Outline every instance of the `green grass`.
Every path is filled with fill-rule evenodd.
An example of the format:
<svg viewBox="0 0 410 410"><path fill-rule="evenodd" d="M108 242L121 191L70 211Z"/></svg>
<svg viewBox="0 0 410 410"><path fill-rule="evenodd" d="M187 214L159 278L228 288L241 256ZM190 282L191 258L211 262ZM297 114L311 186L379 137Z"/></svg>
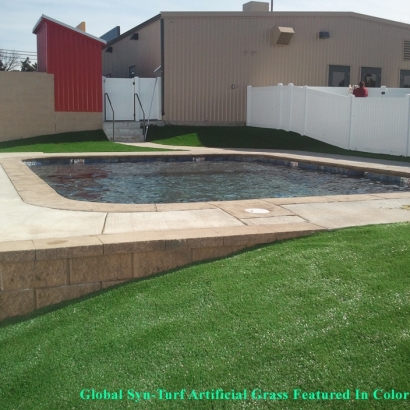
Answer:
<svg viewBox="0 0 410 410"><path fill-rule="evenodd" d="M20 319L9 320L0 325L0 409L113 409L128 408L151 409L345 409L391 409L408 408L409 401L377 401L370 396L366 401L353 400L339 401L293 400L293 388L308 391L342 391L359 389L370 394L376 389L410 391L410 258L409 223L363 227L323 233L309 237L265 246L221 260L195 265L146 280L138 281L74 302ZM159 389L175 392L182 389L204 391L219 388L237 391L259 389L270 392L286 392L290 397L287 401L251 400L153 400L136 403L126 400L127 389L154 393ZM125 399L117 402L83 401L78 397L81 389L94 389L98 391L124 389Z"/></svg>
<svg viewBox="0 0 410 410"><path fill-rule="evenodd" d="M40 136L31 138L0 143L0 152L33 152L56 153L79 152L130 152L153 151L157 151L157 149L131 146L110 142L107 138L102 130L93 131L71 132L52 135ZM165 149L158 149L161 151Z"/></svg>
<svg viewBox="0 0 410 410"><path fill-rule="evenodd" d="M166 145L175 146L211 147L222 148L242 148L261 149L294 150L321 153L353 156L369 158L383 159L397 161L410 162L410 158L406 157L380 154L375 154L356 151L345 150L299 134L282 130L258 128L254 127L220 127L216 126L204 127L176 126L168 126L162 127L150 126L148 133L147 141Z"/></svg>
<svg viewBox="0 0 410 410"><path fill-rule="evenodd" d="M345 150L296 133L279 130L250 127L220 127L216 126L208 127L173 126L149 126L147 141L165 145L172 146L264 149L293 150L329 154L343 155L406 162L410 162L409 157L387 155ZM0 152L33 152L56 153L81 152L135 152L168 150L164 148L135 147L116 143L108 141L102 130L56 134L0 143Z"/></svg>

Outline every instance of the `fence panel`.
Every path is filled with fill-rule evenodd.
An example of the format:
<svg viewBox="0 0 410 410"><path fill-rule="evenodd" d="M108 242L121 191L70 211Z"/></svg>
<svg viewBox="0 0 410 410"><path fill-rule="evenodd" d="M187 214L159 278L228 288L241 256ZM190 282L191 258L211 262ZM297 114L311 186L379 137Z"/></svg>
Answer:
<svg viewBox="0 0 410 410"><path fill-rule="evenodd" d="M134 79L114 78L104 78L104 85L103 92L108 94L114 110L115 120L127 120L131 121L134 120L134 114L133 91L134 87L133 83ZM105 117L107 121L112 121L112 112L108 100L104 95L105 107Z"/></svg>
<svg viewBox="0 0 410 410"><path fill-rule="evenodd" d="M281 92L280 113L281 118L280 119L280 128L289 131L290 127L291 118L292 104L291 97L292 93L293 85L288 86L280 86L279 88Z"/></svg>
<svg viewBox="0 0 410 410"><path fill-rule="evenodd" d="M280 92L278 87L256 87L258 88L248 87L248 102L247 125L264 128L280 128Z"/></svg>
<svg viewBox="0 0 410 410"><path fill-rule="evenodd" d="M306 102L306 122L305 135L336 146L347 149L349 145L350 113L350 102L353 97L326 93L308 88L306 94L307 101Z"/></svg>
<svg viewBox="0 0 410 410"><path fill-rule="evenodd" d="M406 155L408 116L407 98L369 98L353 98L352 117L352 124L351 149L361 151L377 153L382 153L394 155Z"/></svg>
<svg viewBox="0 0 410 410"><path fill-rule="evenodd" d="M104 93L108 93L115 113L115 120L139 121L143 119L143 115L137 98L134 96L137 92L145 112L146 119L161 119L161 86L160 79L150 78L140 78L136 77L127 79L121 78L104 78ZM106 101L105 114L107 122L112 120L112 113L108 101ZM135 107L135 119L134 116L134 105Z"/></svg>
<svg viewBox="0 0 410 410"><path fill-rule="evenodd" d="M342 148L377 153L381 153L410 156L410 94L408 89L389 89L385 87L370 89L368 98L356 98L350 94L346 88L306 87L285 86L280 85L272 87L248 87L247 116L247 125L260 127L290 130Z"/></svg>
<svg viewBox="0 0 410 410"><path fill-rule="evenodd" d="M152 119L156 120L161 119L161 100L160 95L161 87L160 78L141 78L135 77L135 91L139 96L143 107L145 112L145 119ZM136 116L137 120L142 120L143 116L137 99L136 100Z"/></svg>
<svg viewBox="0 0 410 410"><path fill-rule="evenodd" d="M302 87L298 87L294 86L292 92L292 103L290 119L290 130L298 133L304 136L305 130L304 131L305 114L305 98L306 88Z"/></svg>

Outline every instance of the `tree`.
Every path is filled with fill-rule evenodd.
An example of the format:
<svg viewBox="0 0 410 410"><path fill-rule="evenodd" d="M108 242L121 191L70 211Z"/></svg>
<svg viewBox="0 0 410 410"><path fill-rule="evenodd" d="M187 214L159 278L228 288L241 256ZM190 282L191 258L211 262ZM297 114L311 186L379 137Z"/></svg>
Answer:
<svg viewBox="0 0 410 410"><path fill-rule="evenodd" d="M37 63L32 64L28 56L24 61L21 61L21 71L28 72L32 72L37 71Z"/></svg>
<svg viewBox="0 0 410 410"><path fill-rule="evenodd" d="M19 54L15 51L7 51L0 49L0 71L11 71L15 68L20 64L19 59Z"/></svg>

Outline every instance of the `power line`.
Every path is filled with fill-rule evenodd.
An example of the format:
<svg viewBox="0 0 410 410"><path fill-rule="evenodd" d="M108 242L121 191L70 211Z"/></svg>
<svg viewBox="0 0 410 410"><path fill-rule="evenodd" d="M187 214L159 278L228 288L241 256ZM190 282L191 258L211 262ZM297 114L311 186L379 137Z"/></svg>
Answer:
<svg viewBox="0 0 410 410"><path fill-rule="evenodd" d="M8 50L0 49L0 60L2 56L4 60L5 59L11 59L15 60L16 67L19 63L21 63L27 60L32 64L37 64L38 61L36 53L31 52Z"/></svg>
<svg viewBox="0 0 410 410"><path fill-rule="evenodd" d="M12 50L0 48L1 51L8 52L22 53L37 54L37 52L32 51L28 51Z"/></svg>
<svg viewBox="0 0 410 410"><path fill-rule="evenodd" d="M31 55L23 53L14 53L16 54L10 53L2 53L3 55L7 56L11 56L16 55L18 57L30 57L37 58L37 55L35 54ZM1 52L1 48L0 51Z"/></svg>
<svg viewBox="0 0 410 410"><path fill-rule="evenodd" d="M0 52L6 57L15 55L18 59L19 58L29 57L30 59L37 60L37 54L36 52L24 51L13 50L1 49L0 47Z"/></svg>

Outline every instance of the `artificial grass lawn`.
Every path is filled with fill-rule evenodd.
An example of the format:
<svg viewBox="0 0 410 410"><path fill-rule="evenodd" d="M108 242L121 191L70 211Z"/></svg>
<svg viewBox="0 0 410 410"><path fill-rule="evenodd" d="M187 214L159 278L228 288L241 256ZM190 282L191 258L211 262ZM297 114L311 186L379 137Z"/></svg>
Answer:
<svg viewBox="0 0 410 410"><path fill-rule="evenodd" d="M405 162L410 162L410 157L396 156L345 150L296 133L281 130L239 126L235 127L225 127L211 126L205 127L175 126L169 125L164 127L150 126L148 130L147 141L170 146L182 146L228 148L268 149L291 150L362 157ZM110 142L102 130L56 134L0 143L0 152L42 152L46 153L91 152L132 152L155 151L168 151L164 148L148 148L131 146Z"/></svg>
<svg viewBox="0 0 410 410"><path fill-rule="evenodd" d="M409 157L367 153L358 151L345 150L299 134L282 130L240 126L234 127L205 126L201 127L179 126L167 126L163 127L151 126L150 125L147 138L148 141L171 146L182 146L230 148L266 149L289 150L294 150L321 153L353 156L406 162L410 162Z"/></svg>
<svg viewBox="0 0 410 410"><path fill-rule="evenodd" d="M78 152L120 152L162 151L167 149L157 149L131 146L110 142L102 130L91 131L73 132L42 136L0 143L0 152L34 152L55 153Z"/></svg>
<svg viewBox="0 0 410 410"><path fill-rule="evenodd" d="M409 224L393 224L347 229L265 246L221 260L195 265L161 276L125 285L29 318L5 321L0 329L0 409L72 409L95 408L187 409L267 409L344 408L365 409L408 408L409 400L378 401L371 396L375 389L410 391L410 287ZM157 394L156 389L165 389L170 392L195 389L197 393L219 389L240 392L247 388L248 400L173 400L161 400L154 398L137 403L127 400L127 390ZM293 400L293 388L305 391L351 392L351 400ZM79 396L81 389L94 389L98 391L123 389L124 399L116 401L82 401ZM255 400L249 397L253 390L288 393L289 400ZM353 400L355 388L369 393L369 400Z"/></svg>

